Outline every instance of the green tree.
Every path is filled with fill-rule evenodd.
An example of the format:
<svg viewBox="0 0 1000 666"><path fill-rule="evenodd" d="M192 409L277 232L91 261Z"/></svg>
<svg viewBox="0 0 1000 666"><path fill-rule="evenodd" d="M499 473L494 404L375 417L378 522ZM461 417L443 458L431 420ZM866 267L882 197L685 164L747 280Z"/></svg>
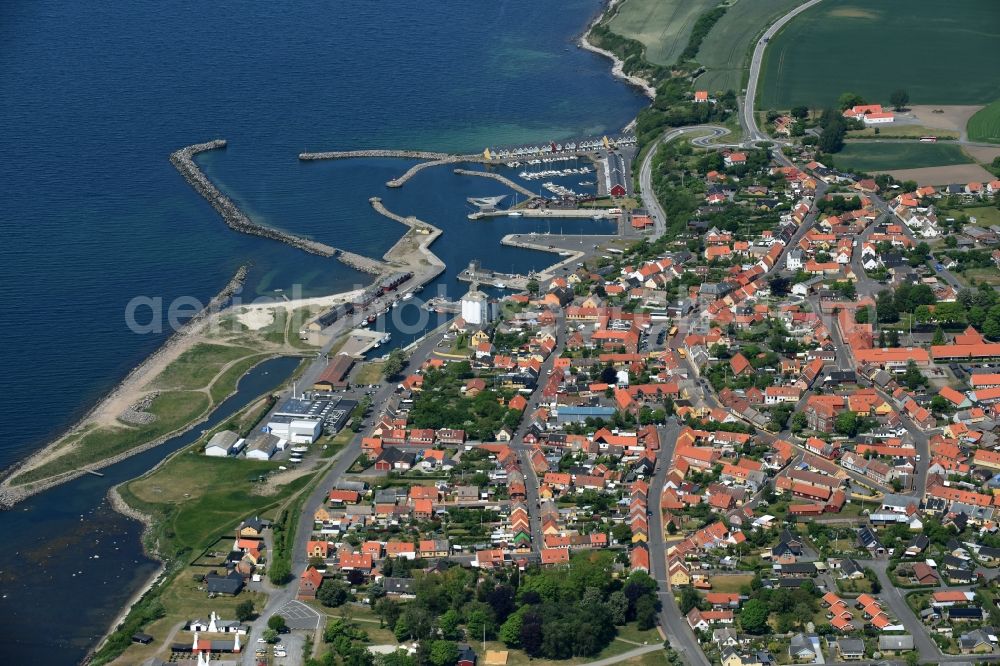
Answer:
<svg viewBox="0 0 1000 666"><path fill-rule="evenodd" d="M430 663L434 666L453 666L457 662L459 654L457 645L454 641L442 640L436 640L431 643L429 657Z"/></svg>
<svg viewBox="0 0 1000 666"><path fill-rule="evenodd" d="M908 361L907 368L903 376L903 381L911 390L915 390L927 384L928 380L927 379L920 370L914 361Z"/></svg>
<svg viewBox="0 0 1000 666"><path fill-rule="evenodd" d="M700 598L697 592L690 586L685 586L682 590L679 602L679 606L681 613L686 614L699 605Z"/></svg>
<svg viewBox="0 0 1000 666"><path fill-rule="evenodd" d="M760 600L755 598L750 600L745 603L739 615L740 624L743 630L751 634L762 634L766 632L768 627L767 622L769 612L767 606Z"/></svg>
<svg viewBox="0 0 1000 666"><path fill-rule="evenodd" d="M853 437L857 434L859 427L859 421L857 413L852 411L844 411L836 417L835 424L835 431L839 434L845 435L849 437Z"/></svg>
<svg viewBox="0 0 1000 666"><path fill-rule="evenodd" d="M515 612L509 616L500 629L499 635L500 639L507 647L512 648L520 647L521 643L522 617L521 613Z"/></svg>
<svg viewBox="0 0 1000 666"><path fill-rule="evenodd" d="M931 345L944 345L946 341L944 332L942 328L938 326L935 331L932 340Z"/></svg>
<svg viewBox="0 0 1000 666"><path fill-rule="evenodd" d="M394 349L389 355L383 366L383 374L386 379L391 379L399 375L405 367L406 361L406 357L404 353L401 349Z"/></svg>
<svg viewBox="0 0 1000 666"><path fill-rule="evenodd" d="M845 92L838 97L838 105L841 111L850 108L854 106L865 105L866 103L865 99L859 95L851 92Z"/></svg>
<svg viewBox="0 0 1000 666"><path fill-rule="evenodd" d="M280 633L287 629L287 624L285 619L282 615L274 614L268 620L268 628Z"/></svg>
<svg viewBox="0 0 1000 666"><path fill-rule="evenodd" d="M656 605L654 599L651 595L647 594L639 598L636 604L636 616L637 628L640 630L647 630L653 628L656 624Z"/></svg>
<svg viewBox="0 0 1000 666"><path fill-rule="evenodd" d="M890 102L897 111L903 110L909 101L909 97L908 92L904 89L897 89L890 94Z"/></svg>
<svg viewBox="0 0 1000 666"><path fill-rule="evenodd" d="M617 590L609 595L607 602L607 606L613 623L619 626L624 625L627 620L627 615L629 603L627 598L622 590Z"/></svg>
<svg viewBox="0 0 1000 666"><path fill-rule="evenodd" d="M538 293L540 288L539 282L534 278L530 278L526 285L527 291L533 295Z"/></svg>
<svg viewBox="0 0 1000 666"><path fill-rule="evenodd" d="M349 588L344 582L337 580L325 580L320 587L316 596L322 605L329 607L338 607L344 604L348 600L349 594Z"/></svg>
<svg viewBox="0 0 1000 666"><path fill-rule="evenodd" d="M809 110L808 107L800 105L791 108L790 115L794 118L801 120L803 120L807 118L809 114Z"/></svg>
<svg viewBox="0 0 1000 666"><path fill-rule="evenodd" d="M269 628L264 630L262 636L266 643L276 643L279 639L279 635L277 631L273 629Z"/></svg>
<svg viewBox="0 0 1000 666"><path fill-rule="evenodd" d="M808 423L807 418L805 413L801 411L797 411L791 416L790 428L793 433L798 434L805 430Z"/></svg>
<svg viewBox="0 0 1000 666"><path fill-rule="evenodd" d="M819 138L818 145L819 149L825 153L836 153L843 149L846 132L846 126L842 121L832 123L825 127L822 131Z"/></svg>
<svg viewBox="0 0 1000 666"><path fill-rule="evenodd" d="M438 618L438 627L441 633L442 637L448 640L455 640L459 638L458 632L458 628L461 621L461 617L455 609L450 609Z"/></svg>
<svg viewBox="0 0 1000 666"><path fill-rule="evenodd" d="M237 605L235 611L236 619L240 622L245 623L254 618L255 614L255 607L252 600L247 599Z"/></svg>
<svg viewBox="0 0 1000 666"><path fill-rule="evenodd" d="M285 585L291 577L290 565L286 559L282 557L275 557L270 564L268 571L268 575L271 582L276 585Z"/></svg>

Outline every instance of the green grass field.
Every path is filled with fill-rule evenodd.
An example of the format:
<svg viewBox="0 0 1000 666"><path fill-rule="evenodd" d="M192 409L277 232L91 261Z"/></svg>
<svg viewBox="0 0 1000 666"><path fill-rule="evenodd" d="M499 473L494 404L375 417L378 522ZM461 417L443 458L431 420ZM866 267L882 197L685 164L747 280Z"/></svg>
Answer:
<svg viewBox="0 0 1000 666"><path fill-rule="evenodd" d="M967 129L969 140L974 141L983 141L987 142L1000 143L1000 100L996 100L976 113L968 122Z"/></svg>
<svg viewBox="0 0 1000 666"><path fill-rule="evenodd" d="M757 35L778 18L800 4L802 0L740 0L731 7L706 36L697 55L697 61L709 69L697 79L696 87L714 92L732 89L739 92L742 88L750 51Z"/></svg>
<svg viewBox="0 0 1000 666"><path fill-rule="evenodd" d="M1000 67L1000 3L961 0L945 3L934 0L883 0L878 3L852 1L821 3L793 19L770 43L765 58L758 102L761 108L787 109L798 104L819 108L834 104L841 93L849 91L862 95L871 102L887 102L892 91L899 88L908 90L911 104L984 104L1000 98L1000 78L981 74Z"/></svg>
<svg viewBox="0 0 1000 666"><path fill-rule="evenodd" d="M965 164L971 162L958 145L943 144L858 142L847 144L841 152L836 154L834 160L838 168L868 172Z"/></svg>
<svg viewBox="0 0 1000 666"><path fill-rule="evenodd" d="M624 37L635 39L646 46L646 59L654 64L669 65L674 63L681 52L685 49L694 24L701 14L719 4L717 0L625 0L609 25L612 31Z"/></svg>

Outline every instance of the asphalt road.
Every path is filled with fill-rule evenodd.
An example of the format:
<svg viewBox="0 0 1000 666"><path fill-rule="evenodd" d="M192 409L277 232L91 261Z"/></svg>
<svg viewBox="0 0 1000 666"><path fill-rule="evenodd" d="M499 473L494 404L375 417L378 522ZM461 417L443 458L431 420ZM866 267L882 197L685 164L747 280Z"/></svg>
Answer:
<svg viewBox="0 0 1000 666"><path fill-rule="evenodd" d="M892 584L887 573L888 560L867 560L858 562L862 567L869 567L876 573L882 588L879 597L887 602L898 620L914 638L914 644L920 655L922 662L937 662L943 656L936 644L928 635L922 623L909 606L898 588Z"/></svg>
<svg viewBox="0 0 1000 666"><path fill-rule="evenodd" d="M666 216L654 193L651 180L652 165L653 159L660 145L665 142L669 142L688 133L709 131L708 135L694 139L692 143L706 148L709 141L729 134L730 130L721 126L707 125L699 125L668 130L652 145L645 155L640 166L639 177L639 190L643 197L643 202L654 222L654 238L661 236L666 230Z"/></svg>
<svg viewBox="0 0 1000 666"><path fill-rule="evenodd" d="M531 447L515 444L511 446L517 451L520 464L524 477L531 532L532 550L538 552L545 546L540 519L540 507L539 482L530 460ZM528 401L520 423L511 442L522 442L530 423L530 416L540 405L545 382L551 374L556 359L560 357L565 345L566 329L561 313L556 325L557 337L556 346L542 365L538 376L539 382Z"/></svg>
<svg viewBox="0 0 1000 666"><path fill-rule="evenodd" d="M756 44L751 60L748 82L742 108L742 123L748 133L746 139L750 141L764 140L769 138L759 130L754 110L759 79L764 52L769 40L786 24L798 14L815 5L822 0L809 0L781 17L766 30Z"/></svg>
<svg viewBox="0 0 1000 666"><path fill-rule="evenodd" d="M659 597L662 605L660 621L671 647L679 653L688 666L710 666L710 663L702 651L696 638L679 609L667 582L666 550L660 505L666 475L670 468L679 430L676 420L672 420L659 429L660 445L656 468L650 484L648 499L650 514L650 532L651 538L649 542L651 574L660 586Z"/></svg>

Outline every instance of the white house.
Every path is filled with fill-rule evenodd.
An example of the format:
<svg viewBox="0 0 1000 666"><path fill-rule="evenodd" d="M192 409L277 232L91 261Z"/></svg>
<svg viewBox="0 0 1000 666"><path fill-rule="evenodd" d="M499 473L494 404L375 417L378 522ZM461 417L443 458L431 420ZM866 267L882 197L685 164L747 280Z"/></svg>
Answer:
<svg viewBox="0 0 1000 666"><path fill-rule="evenodd" d="M786 268L791 271L797 271L802 269L803 265L803 258L802 251L798 249L794 249L789 252L786 259Z"/></svg>

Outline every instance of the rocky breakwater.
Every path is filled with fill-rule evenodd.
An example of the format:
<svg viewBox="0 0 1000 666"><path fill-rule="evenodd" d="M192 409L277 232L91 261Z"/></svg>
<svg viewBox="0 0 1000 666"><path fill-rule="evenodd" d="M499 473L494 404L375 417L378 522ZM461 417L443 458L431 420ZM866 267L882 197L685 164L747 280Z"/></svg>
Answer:
<svg viewBox="0 0 1000 666"><path fill-rule="evenodd" d="M454 174L461 175L472 176L489 178L497 181L529 198L534 198L536 194L527 188L500 174L488 171L478 171L459 168L454 168Z"/></svg>
<svg viewBox="0 0 1000 666"><path fill-rule="evenodd" d="M397 158L431 160L438 160L450 157L449 153L422 151L378 149L370 150L331 151L321 152L304 152L299 154L299 159L304 161L327 160L358 158Z"/></svg>
<svg viewBox="0 0 1000 666"><path fill-rule="evenodd" d="M327 257L337 256L338 250L328 245L256 223L240 210L235 203L215 186L194 162L194 156L203 152L225 148L228 143L224 140L214 140L204 143L191 145L176 151L170 155L170 161L190 185L212 205L230 228L240 232L277 240L311 253Z"/></svg>

